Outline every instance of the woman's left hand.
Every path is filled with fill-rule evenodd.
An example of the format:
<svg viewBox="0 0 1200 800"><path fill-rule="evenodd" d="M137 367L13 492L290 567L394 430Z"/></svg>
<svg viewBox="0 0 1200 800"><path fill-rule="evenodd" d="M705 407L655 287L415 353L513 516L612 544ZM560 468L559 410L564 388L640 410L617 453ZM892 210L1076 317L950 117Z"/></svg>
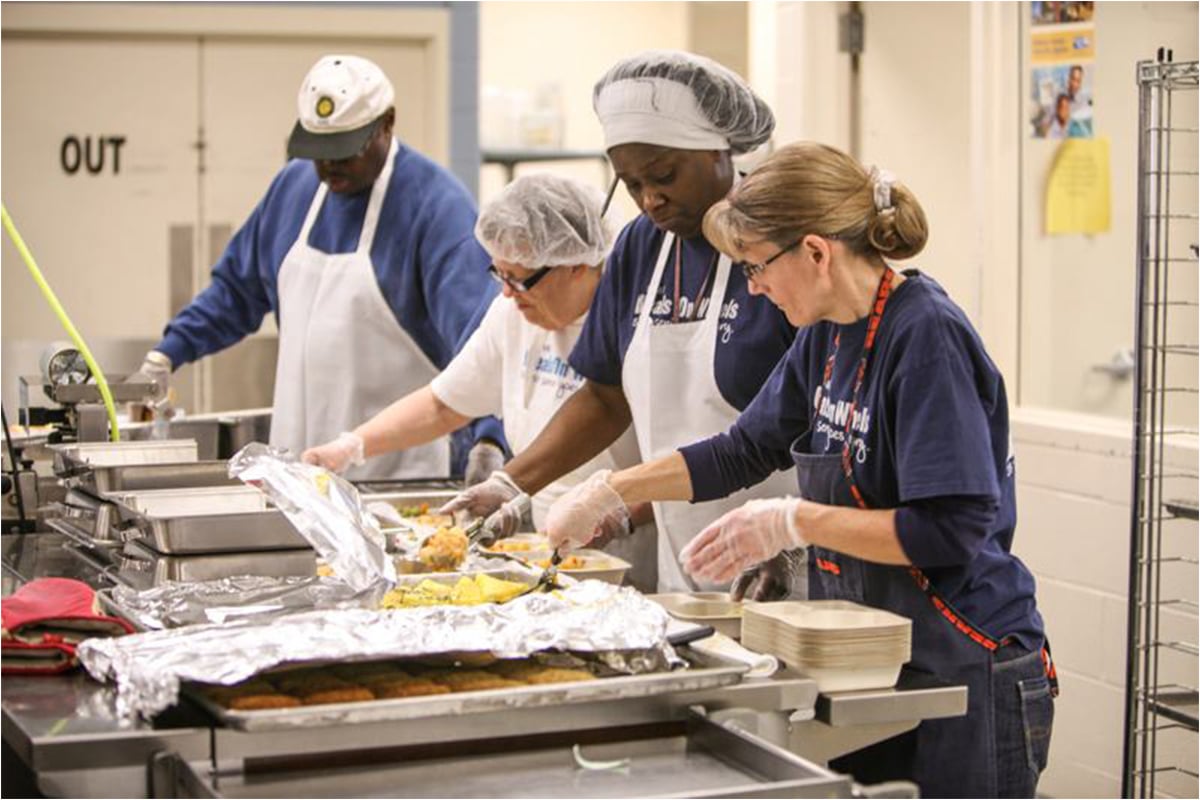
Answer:
<svg viewBox="0 0 1200 800"><path fill-rule="evenodd" d="M747 568L768 560L784 550L805 547L806 543L796 528L795 514L801 500L793 498L774 498L749 501L741 507L727 513L709 525L684 548L680 555L680 560L686 572L695 578L720 583L730 582Z"/></svg>

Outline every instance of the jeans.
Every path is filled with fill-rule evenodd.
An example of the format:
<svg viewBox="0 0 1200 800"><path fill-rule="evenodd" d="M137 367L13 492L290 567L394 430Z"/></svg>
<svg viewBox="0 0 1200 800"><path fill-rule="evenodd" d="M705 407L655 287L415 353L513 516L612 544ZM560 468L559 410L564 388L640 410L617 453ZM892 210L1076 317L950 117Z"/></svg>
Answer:
<svg viewBox="0 0 1200 800"><path fill-rule="evenodd" d="M1054 702L1040 651L1031 652L1011 645L997 651L992 667L992 693L993 697L998 797L1034 798L1040 775L1047 763L1054 713Z"/></svg>

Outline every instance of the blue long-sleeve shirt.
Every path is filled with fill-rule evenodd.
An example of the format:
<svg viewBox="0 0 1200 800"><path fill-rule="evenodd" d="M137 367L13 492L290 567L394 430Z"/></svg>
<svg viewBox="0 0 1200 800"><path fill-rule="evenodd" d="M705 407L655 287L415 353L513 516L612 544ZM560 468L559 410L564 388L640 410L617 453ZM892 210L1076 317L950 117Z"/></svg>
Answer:
<svg viewBox="0 0 1200 800"><path fill-rule="evenodd" d="M485 271L490 258L473 237L477 209L467 190L447 170L402 144L397 150L392 176L382 206L371 257L382 295L401 326L437 368L444 368L477 326L497 290ZM177 367L229 347L258 329L267 313L279 314L277 278L285 256L297 238L320 182L310 160L292 160L277 174L261 201L232 239L212 271L212 283L169 322L156 349L166 354ZM371 191L348 196L329 193L312 228L308 244L326 253L353 253L358 241ZM505 443L499 421L489 417L472 426L473 440L484 436Z"/></svg>

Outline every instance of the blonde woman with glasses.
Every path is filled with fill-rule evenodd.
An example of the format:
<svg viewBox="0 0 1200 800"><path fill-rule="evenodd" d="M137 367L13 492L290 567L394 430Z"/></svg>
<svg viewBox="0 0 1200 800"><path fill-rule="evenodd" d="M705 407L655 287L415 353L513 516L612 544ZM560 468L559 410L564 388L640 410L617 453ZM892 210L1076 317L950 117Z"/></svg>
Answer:
<svg viewBox="0 0 1200 800"><path fill-rule="evenodd" d="M758 483L781 468L797 468L799 496L754 500L722 516L702 531L681 554L683 569L696 578L719 581L786 549L807 548L810 598L845 599L897 612L914 620L911 668L969 688L966 716L921 722L917 729L831 763L862 782L908 778L928 797L1032 797L1047 756L1057 689L1032 574L1011 551L1016 519L1007 401L1003 378L965 314L932 277L917 270L896 271L888 262L920 254L928 234L925 214L912 192L886 172L869 170L835 147L798 142L771 155L705 215L704 234L719 250L738 260L754 294L765 294L800 330L789 353L729 430L686 446L656 461L606 476L594 475L554 504L547 519L551 541L564 549L582 544L612 515L629 505L652 500L707 501Z"/></svg>

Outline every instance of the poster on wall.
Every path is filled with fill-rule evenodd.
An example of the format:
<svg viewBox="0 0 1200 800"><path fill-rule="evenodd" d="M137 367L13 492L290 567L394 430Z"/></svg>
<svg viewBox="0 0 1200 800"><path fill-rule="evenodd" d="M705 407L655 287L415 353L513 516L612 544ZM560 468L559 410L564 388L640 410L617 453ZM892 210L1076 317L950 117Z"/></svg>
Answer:
<svg viewBox="0 0 1200 800"><path fill-rule="evenodd" d="M1031 136L1044 139L1090 138L1094 136L1093 116L1093 94L1095 63L1095 28L1092 23L1094 8L1093 2L1032 2L1030 6L1031 16Z"/></svg>

